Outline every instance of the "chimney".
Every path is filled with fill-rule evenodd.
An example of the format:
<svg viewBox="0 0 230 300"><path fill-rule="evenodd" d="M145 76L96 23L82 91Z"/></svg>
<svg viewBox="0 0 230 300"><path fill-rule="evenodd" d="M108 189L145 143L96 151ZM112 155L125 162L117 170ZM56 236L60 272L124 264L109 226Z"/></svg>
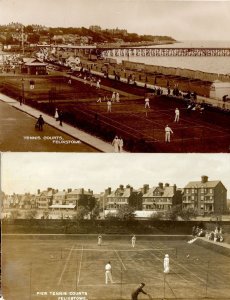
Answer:
<svg viewBox="0 0 230 300"><path fill-rule="evenodd" d="M123 187L125 186L121 185L118 187L122 190L125 188Z"/></svg>
<svg viewBox="0 0 230 300"><path fill-rule="evenodd" d="M169 187L170 186L169 183L165 183L165 187Z"/></svg>
<svg viewBox="0 0 230 300"><path fill-rule="evenodd" d="M67 192L68 190L68 193L72 192L72 189L70 188L68 188Z"/></svg>
<svg viewBox="0 0 230 300"><path fill-rule="evenodd" d="M37 192L37 194L40 194L40 189L38 189Z"/></svg>
<svg viewBox="0 0 230 300"><path fill-rule="evenodd" d="M81 193L83 196L84 192L84 188L81 188Z"/></svg>
<svg viewBox="0 0 230 300"><path fill-rule="evenodd" d="M163 183L161 182L157 185L162 189L163 189Z"/></svg>
<svg viewBox="0 0 230 300"><path fill-rule="evenodd" d="M173 193L175 196L177 188L176 184L175 183L173 186Z"/></svg>
<svg viewBox="0 0 230 300"><path fill-rule="evenodd" d="M208 182L208 176L204 175L202 176L201 177L201 182L204 183Z"/></svg>
<svg viewBox="0 0 230 300"><path fill-rule="evenodd" d="M144 184L143 187L143 193L146 194L147 193L149 189L149 185L148 184Z"/></svg>
<svg viewBox="0 0 230 300"><path fill-rule="evenodd" d="M53 190L51 189L53 188L48 187L47 190L48 192Z"/></svg>
<svg viewBox="0 0 230 300"><path fill-rule="evenodd" d="M111 187L108 187L106 191L108 194L108 195L111 194Z"/></svg>

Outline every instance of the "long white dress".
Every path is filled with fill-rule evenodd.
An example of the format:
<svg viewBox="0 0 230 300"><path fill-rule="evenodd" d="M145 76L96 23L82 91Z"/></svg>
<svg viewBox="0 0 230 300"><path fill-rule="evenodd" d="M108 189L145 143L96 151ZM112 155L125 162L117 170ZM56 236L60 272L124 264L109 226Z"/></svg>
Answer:
<svg viewBox="0 0 230 300"><path fill-rule="evenodd" d="M169 273L170 268L169 265L169 257L165 257L164 260L164 273Z"/></svg>

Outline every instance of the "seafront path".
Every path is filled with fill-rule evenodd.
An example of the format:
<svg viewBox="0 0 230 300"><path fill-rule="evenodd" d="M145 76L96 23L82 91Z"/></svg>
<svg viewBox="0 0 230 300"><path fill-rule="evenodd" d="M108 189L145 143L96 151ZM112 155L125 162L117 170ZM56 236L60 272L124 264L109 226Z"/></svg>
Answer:
<svg viewBox="0 0 230 300"><path fill-rule="evenodd" d="M58 122L52 117L33 108L24 104L20 105L20 103L14 99L0 93L0 151L16 151L20 152L31 151L41 152L39 151L54 152L114 152L114 149L112 145L82 131L72 126L63 123L61 127ZM43 116L45 123L43 132L35 130L35 123L40 114Z"/></svg>

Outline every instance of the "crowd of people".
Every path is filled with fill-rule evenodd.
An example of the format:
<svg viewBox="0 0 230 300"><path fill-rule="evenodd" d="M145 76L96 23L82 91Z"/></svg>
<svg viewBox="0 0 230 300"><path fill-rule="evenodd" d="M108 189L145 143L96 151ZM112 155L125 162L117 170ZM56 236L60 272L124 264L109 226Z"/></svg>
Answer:
<svg viewBox="0 0 230 300"><path fill-rule="evenodd" d="M192 235L195 237L204 237L208 239L209 240L216 242L223 242L224 240L222 227L218 226L216 226L214 230L210 231L203 228L201 228L198 226L194 226L192 229Z"/></svg>

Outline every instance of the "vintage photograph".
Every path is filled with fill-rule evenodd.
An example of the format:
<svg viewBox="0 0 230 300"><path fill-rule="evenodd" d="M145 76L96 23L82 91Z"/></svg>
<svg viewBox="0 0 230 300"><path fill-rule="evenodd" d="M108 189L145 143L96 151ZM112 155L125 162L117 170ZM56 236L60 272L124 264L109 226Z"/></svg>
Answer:
<svg viewBox="0 0 230 300"><path fill-rule="evenodd" d="M0 151L65 152L121 152L164 153L229 153L230 149L230 59L229 23L230 1L209 1L99 0L39 0L0 0L0 113Z"/></svg>
<svg viewBox="0 0 230 300"><path fill-rule="evenodd" d="M181 154L178 161L178 154L122 154L114 160L114 154L38 153L3 153L1 157L2 192L1 197L2 219L2 299L77 300L175 299L229 299L230 239L229 231L230 221L229 201L230 179L230 158L228 154Z"/></svg>

